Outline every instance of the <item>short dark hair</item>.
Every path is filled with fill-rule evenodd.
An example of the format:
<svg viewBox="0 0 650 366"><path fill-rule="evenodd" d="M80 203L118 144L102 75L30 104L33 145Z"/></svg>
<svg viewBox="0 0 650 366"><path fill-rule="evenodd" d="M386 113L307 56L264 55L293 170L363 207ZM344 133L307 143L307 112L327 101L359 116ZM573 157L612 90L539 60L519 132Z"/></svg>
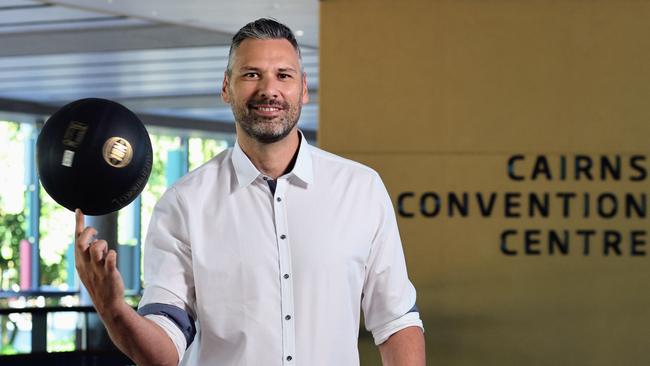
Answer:
<svg viewBox="0 0 650 366"><path fill-rule="evenodd" d="M229 77L232 73L232 62L234 55L234 53L243 41L247 39L258 39L262 40L275 39L286 39L293 47L298 55L300 67L302 71L302 61L300 48L294 34L289 27L271 18L261 18L247 24L238 31L233 37L229 52L228 62L226 72Z"/></svg>

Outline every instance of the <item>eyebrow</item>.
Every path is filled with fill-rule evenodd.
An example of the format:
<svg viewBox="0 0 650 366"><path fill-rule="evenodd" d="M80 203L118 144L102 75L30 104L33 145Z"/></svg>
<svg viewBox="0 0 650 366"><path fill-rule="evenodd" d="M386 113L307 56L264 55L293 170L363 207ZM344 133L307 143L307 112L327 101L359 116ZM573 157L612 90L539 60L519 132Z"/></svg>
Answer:
<svg viewBox="0 0 650 366"><path fill-rule="evenodd" d="M290 67L286 67L284 68L279 68L278 71L283 72L288 72L297 73L297 72L294 68Z"/></svg>
<svg viewBox="0 0 650 366"><path fill-rule="evenodd" d="M245 66L240 67L239 70L240 72L249 71L261 71L261 69L257 67L243 65ZM297 73L296 69L295 69L291 67L282 67L277 69L279 70L277 71L282 72Z"/></svg>

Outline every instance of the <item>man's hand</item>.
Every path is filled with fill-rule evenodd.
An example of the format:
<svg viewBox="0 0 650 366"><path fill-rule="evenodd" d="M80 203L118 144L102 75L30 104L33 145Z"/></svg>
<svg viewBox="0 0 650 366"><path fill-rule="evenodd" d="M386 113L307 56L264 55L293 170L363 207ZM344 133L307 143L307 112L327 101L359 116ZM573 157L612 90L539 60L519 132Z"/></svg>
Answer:
<svg viewBox="0 0 650 366"><path fill-rule="evenodd" d="M108 243L104 240L96 240L97 231L92 227L85 227L83 213L78 208L75 212L76 225L75 230L75 265L80 278L90 295L93 303L99 315L103 317L109 314L113 309L117 309L126 305L124 301L124 284L121 276L117 268L117 254L115 250L108 250Z"/></svg>
<svg viewBox="0 0 650 366"><path fill-rule="evenodd" d="M75 212L76 219L75 240L75 265L80 278L90 295L97 312L101 317L112 340L119 349L138 364L143 365L178 365L178 355L176 348L171 339L162 328L153 322L137 314L124 300L124 284L121 276L117 268L117 253L113 250L108 250L108 243L104 240L96 240L97 230L91 227L85 227L83 214L78 208Z"/></svg>

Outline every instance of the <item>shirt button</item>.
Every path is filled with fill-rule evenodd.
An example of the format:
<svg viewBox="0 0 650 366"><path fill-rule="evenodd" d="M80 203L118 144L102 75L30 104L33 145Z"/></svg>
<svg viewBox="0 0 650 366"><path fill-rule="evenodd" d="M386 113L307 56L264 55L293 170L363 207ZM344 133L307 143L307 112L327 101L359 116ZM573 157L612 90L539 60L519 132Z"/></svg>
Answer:
<svg viewBox="0 0 650 366"><path fill-rule="evenodd" d="M292 356L287 356L286 359L287 361L291 361L292 360Z"/></svg>
<svg viewBox="0 0 650 366"><path fill-rule="evenodd" d="M289 274L284 274L283 278L284 276L284 279L288 279L290 277Z"/></svg>
<svg viewBox="0 0 650 366"><path fill-rule="evenodd" d="M281 197L277 197L276 199L279 203L280 202L282 201Z"/></svg>
<svg viewBox="0 0 650 366"><path fill-rule="evenodd" d="M285 318L285 320L290 320L291 318L291 316L290 315L286 315Z"/></svg>
<svg viewBox="0 0 650 366"><path fill-rule="evenodd" d="M284 239L282 240L286 239L286 235L284 234L283 233L280 237L280 239Z"/></svg>

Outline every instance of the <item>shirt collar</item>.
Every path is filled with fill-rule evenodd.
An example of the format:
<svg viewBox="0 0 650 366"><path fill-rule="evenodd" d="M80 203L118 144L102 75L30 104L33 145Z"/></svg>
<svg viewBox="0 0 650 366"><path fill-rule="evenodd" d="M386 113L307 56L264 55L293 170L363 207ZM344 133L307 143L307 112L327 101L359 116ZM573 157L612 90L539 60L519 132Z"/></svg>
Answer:
<svg viewBox="0 0 650 366"><path fill-rule="evenodd" d="M254 180L262 174L254 165L246 155L241 148L238 141L234 145L232 156L232 160L239 188L250 185ZM310 147L301 131L299 131L300 141L300 145L297 158L294 166L292 170L288 175L293 175L305 183L310 185L313 181L313 168Z"/></svg>
<svg viewBox="0 0 650 366"><path fill-rule="evenodd" d="M301 131L299 131L301 141L296 162L291 172L295 176L302 181L307 184L313 183L313 168L312 161L311 148L306 139Z"/></svg>

